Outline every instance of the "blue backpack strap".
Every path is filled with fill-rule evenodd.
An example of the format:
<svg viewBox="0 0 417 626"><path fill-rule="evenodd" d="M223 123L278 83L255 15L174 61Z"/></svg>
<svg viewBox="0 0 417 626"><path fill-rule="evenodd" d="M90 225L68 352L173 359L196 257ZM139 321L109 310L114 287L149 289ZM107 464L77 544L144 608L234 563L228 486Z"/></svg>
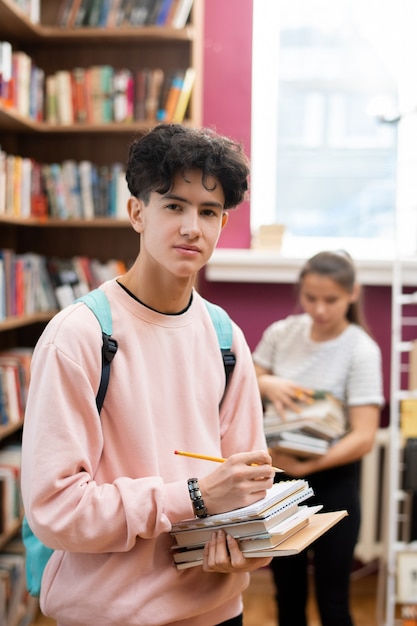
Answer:
<svg viewBox="0 0 417 626"><path fill-rule="evenodd" d="M32 532L25 516L22 522L22 540L25 547L26 556L25 561L26 583L27 589L30 595L34 597L39 597L41 588L41 582L44 569L48 561L54 550L44 545Z"/></svg>
<svg viewBox="0 0 417 626"><path fill-rule="evenodd" d="M100 325L102 330L106 335L111 336L112 332L112 320L110 307L108 299L104 291L98 288L91 291L77 299L76 302L84 302L89 307L96 317Z"/></svg>
<svg viewBox="0 0 417 626"><path fill-rule="evenodd" d="M208 301L203 298L207 309L210 315L217 334L220 347L223 359L226 377L226 388L234 368L236 361L235 355L232 351L233 333L232 323L228 314L224 309L217 305Z"/></svg>
<svg viewBox="0 0 417 626"><path fill-rule="evenodd" d="M110 373L110 366L118 348L118 343L112 336L112 320L110 306L107 296L101 289L95 289L77 299L77 302L82 302L87 305L96 317L100 325L102 332L103 343L102 348L102 370L100 383L96 398L96 402L98 413L100 414L103 404L108 385Z"/></svg>

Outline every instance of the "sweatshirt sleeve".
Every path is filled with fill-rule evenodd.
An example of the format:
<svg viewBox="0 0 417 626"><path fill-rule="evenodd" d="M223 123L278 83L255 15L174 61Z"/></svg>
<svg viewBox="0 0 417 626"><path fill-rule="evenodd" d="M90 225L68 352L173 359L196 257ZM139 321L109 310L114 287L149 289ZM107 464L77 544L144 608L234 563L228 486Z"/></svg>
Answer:
<svg viewBox="0 0 417 626"><path fill-rule="evenodd" d="M86 333L91 339L87 350L72 346L69 351L62 350L62 344L68 344L68 337L63 338L66 312L62 312L52 323L36 347L32 363L31 379L23 431L22 492L25 511L30 527L42 542L55 549L88 552L115 552L130 550L139 536L150 538L170 530L171 524L166 506L174 507L168 503L176 502L178 517L192 516L192 509L184 481L174 481L166 485L159 475L146 476L138 464L137 477L122 470L118 472L116 458L106 458L106 448L103 444L103 432L95 402L101 369L101 336L94 317L88 313ZM106 479L106 465L112 465L113 479Z"/></svg>

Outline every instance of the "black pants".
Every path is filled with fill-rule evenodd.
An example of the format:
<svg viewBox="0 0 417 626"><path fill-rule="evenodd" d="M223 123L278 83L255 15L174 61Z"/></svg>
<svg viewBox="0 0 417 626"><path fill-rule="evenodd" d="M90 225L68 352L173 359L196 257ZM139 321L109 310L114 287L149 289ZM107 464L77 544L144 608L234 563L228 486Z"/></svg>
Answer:
<svg viewBox="0 0 417 626"><path fill-rule="evenodd" d="M336 525L313 544L310 549L291 557L278 557L273 559L271 566L275 583L279 617L279 626L307 626L306 609L308 594L308 558L312 555L316 596L322 626L353 626L349 608L350 577L352 566L354 548L356 544L360 525L360 513L358 487L358 464L352 464L306 477L315 494L306 504L324 504L322 512L346 509L349 515Z"/></svg>
<svg viewBox="0 0 417 626"><path fill-rule="evenodd" d="M216 626L243 626L243 618L242 613L241 615L221 623Z"/></svg>

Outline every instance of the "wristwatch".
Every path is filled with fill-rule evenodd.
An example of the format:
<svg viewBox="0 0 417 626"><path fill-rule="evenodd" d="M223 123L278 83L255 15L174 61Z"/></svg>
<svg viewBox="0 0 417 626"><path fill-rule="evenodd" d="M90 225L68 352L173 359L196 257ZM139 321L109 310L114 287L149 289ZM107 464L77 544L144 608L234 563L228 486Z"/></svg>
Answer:
<svg viewBox="0 0 417 626"><path fill-rule="evenodd" d="M188 488L190 497L194 510L196 516L200 518L204 518L208 516L208 513L204 503L200 489L198 485L198 478L189 478L188 481Z"/></svg>

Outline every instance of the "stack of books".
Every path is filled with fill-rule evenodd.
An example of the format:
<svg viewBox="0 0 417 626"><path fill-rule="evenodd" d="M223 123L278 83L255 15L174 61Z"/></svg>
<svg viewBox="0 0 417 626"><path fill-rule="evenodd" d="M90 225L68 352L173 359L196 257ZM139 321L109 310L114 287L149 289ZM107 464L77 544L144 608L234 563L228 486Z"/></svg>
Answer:
<svg viewBox="0 0 417 626"><path fill-rule="evenodd" d="M298 553L346 515L346 511L341 511L316 515L322 509L321 505L311 507L299 504L313 495L313 491L305 479L293 479L274 484L265 497L254 504L224 513L201 518L186 519L173 525L171 533L176 542L172 549L173 559L177 569L185 569L203 564L203 547L210 539L213 532L221 529L238 540L240 548L246 557L273 556L284 556Z"/></svg>
<svg viewBox="0 0 417 626"><path fill-rule="evenodd" d="M300 457L312 457L325 454L332 443L344 435L346 431L346 420L343 405L329 393L322 391L316 391L311 398L311 403L301 403L299 412L285 410L285 419L278 415L272 405L267 406L264 417L264 428L267 441L269 447L292 453Z"/></svg>

